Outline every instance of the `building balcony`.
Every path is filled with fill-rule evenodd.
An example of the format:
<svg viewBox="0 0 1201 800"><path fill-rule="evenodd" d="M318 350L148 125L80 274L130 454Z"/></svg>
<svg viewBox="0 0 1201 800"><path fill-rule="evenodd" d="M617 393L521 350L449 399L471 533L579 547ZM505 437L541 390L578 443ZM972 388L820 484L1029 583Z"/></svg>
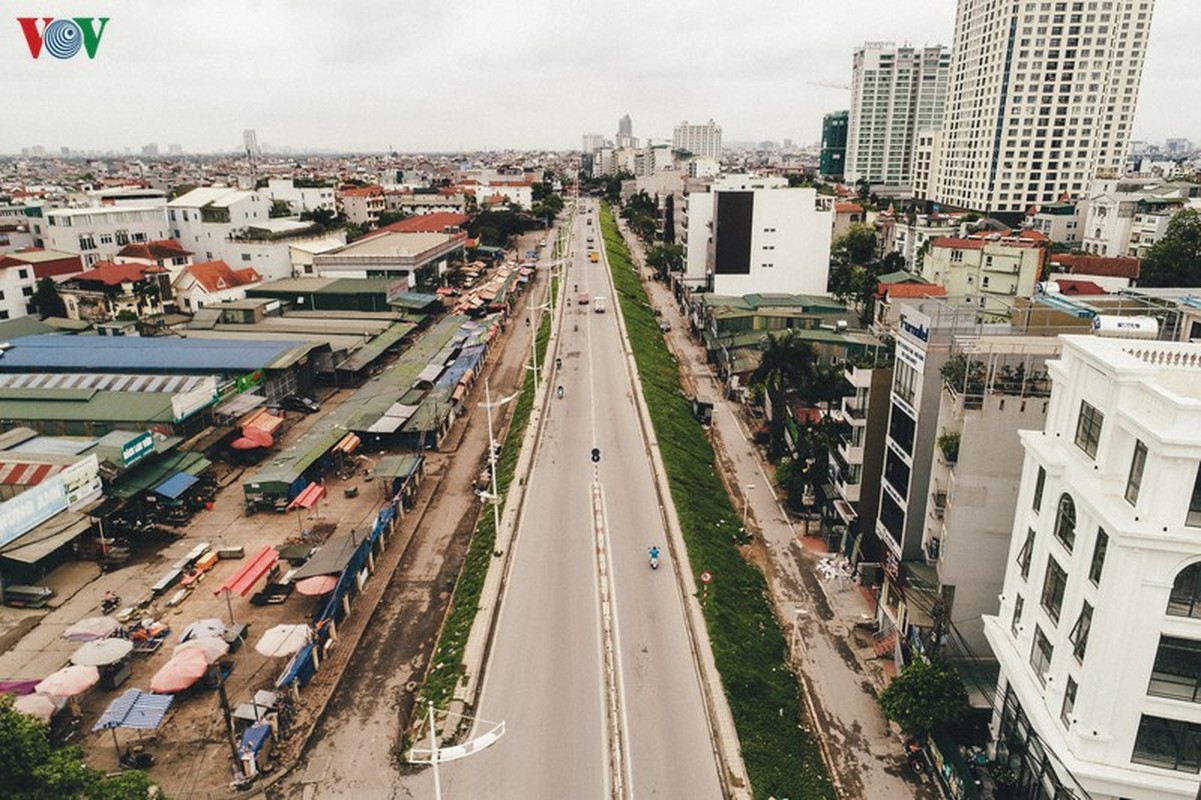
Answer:
<svg viewBox="0 0 1201 800"><path fill-rule="evenodd" d="M990 265L986 262L983 267L984 271L988 272L1013 275L1018 275L1021 271L1021 263L1015 264L1007 262L994 263Z"/></svg>
<svg viewBox="0 0 1201 800"><path fill-rule="evenodd" d="M931 514L937 519L942 520L945 513L947 501L947 492L942 489L937 489L931 493L931 502L930 506Z"/></svg>

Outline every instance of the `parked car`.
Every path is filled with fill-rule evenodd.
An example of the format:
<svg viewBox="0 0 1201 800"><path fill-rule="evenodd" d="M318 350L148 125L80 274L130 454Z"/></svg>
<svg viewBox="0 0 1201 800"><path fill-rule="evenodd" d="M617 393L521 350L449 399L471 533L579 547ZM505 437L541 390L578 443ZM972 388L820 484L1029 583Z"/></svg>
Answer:
<svg viewBox="0 0 1201 800"><path fill-rule="evenodd" d="M289 395L281 401L282 408L307 414L320 411L320 405L310 398L300 395Z"/></svg>

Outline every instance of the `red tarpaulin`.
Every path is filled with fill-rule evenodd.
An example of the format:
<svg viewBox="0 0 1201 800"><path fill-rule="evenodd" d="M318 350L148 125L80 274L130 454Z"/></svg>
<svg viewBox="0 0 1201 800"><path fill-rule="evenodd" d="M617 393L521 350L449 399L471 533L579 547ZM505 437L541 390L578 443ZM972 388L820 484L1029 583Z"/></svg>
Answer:
<svg viewBox="0 0 1201 800"><path fill-rule="evenodd" d="M288 506L288 510L298 507L300 508L309 509L313 507L321 497L325 496L325 487L314 482L309 484Z"/></svg>
<svg viewBox="0 0 1201 800"><path fill-rule="evenodd" d="M244 426L242 430L243 437L252 441L263 447L270 447L275 443L272 434L268 431L262 428L250 426Z"/></svg>
<svg viewBox="0 0 1201 800"><path fill-rule="evenodd" d="M271 568L279 558L278 552L269 546L264 546L262 550L244 564L218 588L213 591L215 595L224 592L236 593L244 597L250 590Z"/></svg>
<svg viewBox="0 0 1201 800"><path fill-rule="evenodd" d="M361 443L360 437L352 433L348 433L331 451L335 453L343 452L341 453L351 454L358 448Z"/></svg>
<svg viewBox="0 0 1201 800"><path fill-rule="evenodd" d="M242 451L256 449L262 447L263 445L246 437L241 437L231 442L230 446L232 449Z"/></svg>

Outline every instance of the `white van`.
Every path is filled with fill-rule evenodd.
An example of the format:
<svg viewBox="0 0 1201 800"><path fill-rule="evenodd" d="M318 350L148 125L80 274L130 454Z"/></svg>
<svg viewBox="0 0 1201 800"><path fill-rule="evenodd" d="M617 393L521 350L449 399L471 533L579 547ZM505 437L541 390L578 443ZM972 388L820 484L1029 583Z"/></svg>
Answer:
<svg viewBox="0 0 1201 800"><path fill-rule="evenodd" d="M604 313L606 309L605 308L605 297L599 296L594 298L593 303L595 313Z"/></svg>

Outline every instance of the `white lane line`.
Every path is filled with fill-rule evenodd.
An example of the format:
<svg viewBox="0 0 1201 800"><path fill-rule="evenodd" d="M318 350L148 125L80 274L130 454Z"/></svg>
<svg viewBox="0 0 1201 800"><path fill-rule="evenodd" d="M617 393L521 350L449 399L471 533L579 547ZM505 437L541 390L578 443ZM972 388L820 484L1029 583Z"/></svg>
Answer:
<svg viewBox="0 0 1201 800"><path fill-rule="evenodd" d="M624 702L625 693L621 665L620 639L613 585L608 576L611 553L605 523L606 516L603 495L599 482L593 482L592 487L592 500L594 516L595 554L597 565L597 584L601 619L605 712L607 724L608 766L606 786L608 795L617 800L633 797L627 741L628 722Z"/></svg>

